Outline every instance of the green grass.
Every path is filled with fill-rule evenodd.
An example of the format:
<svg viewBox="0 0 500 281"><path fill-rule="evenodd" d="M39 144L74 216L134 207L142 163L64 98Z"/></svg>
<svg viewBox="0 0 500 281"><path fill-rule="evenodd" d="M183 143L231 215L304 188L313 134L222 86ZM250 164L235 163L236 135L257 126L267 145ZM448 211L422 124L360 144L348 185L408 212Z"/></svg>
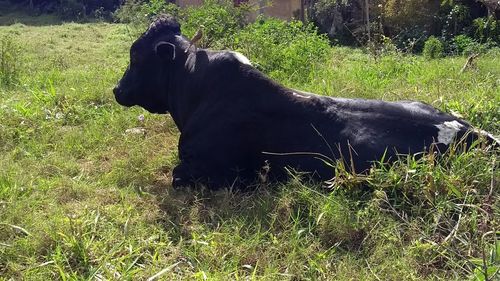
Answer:
<svg viewBox="0 0 500 281"><path fill-rule="evenodd" d="M131 280L146 279L158 273L163 280L245 280L249 278L255 280L460 280L482 276L486 270L490 274L500 266L498 235L500 219L498 156L492 151L480 150L465 154L449 153L437 165L430 156L417 160L408 157L393 165L375 167L369 175L357 176L346 173L337 165L338 176L328 189L296 179L279 186L261 186L255 192L190 190L174 191L170 186L171 172L177 161L176 152L179 133L170 117L149 114L139 108L125 109L115 103L111 90L128 63L128 49L133 39L124 25L103 23L43 25L17 24L0 27L0 39L9 36L20 48L15 61L20 65L17 86L0 87L0 280L82 280L102 278ZM445 111L459 113L476 126L498 135L500 131L500 58L498 49L479 57L476 68L459 75L465 57L451 57L428 61L422 57L392 54L374 58L358 49L336 47L331 49L328 60L312 69L307 83L298 83L294 73L270 73L274 78L289 86L326 95L390 100L413 99L427 102ZM136 117L145 114L145 135L125 134L126 129L141 126Z"/></svg>

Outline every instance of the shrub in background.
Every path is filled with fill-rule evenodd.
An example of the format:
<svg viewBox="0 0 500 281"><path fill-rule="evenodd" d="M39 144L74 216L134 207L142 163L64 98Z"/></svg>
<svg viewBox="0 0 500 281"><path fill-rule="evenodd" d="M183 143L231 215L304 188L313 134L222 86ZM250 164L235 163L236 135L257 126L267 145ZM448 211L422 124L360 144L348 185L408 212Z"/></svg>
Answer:
<svg viewBox="0 0 500 281"><path fill-rule="evenodd" d="M459 35L454 37L451 41L452 41L450 45L451 50L450 51L454 54L464 54L466 49L467 50L472 46L478 44L475 40L466 35Z"/></svg>
<svg viewBox="0 0 500 281"><path fill-rule="evenodd" d="M475 39L482 43L491 42L498 44L500 44L500 20L497 20L492 17L488 17L484 18L478 18L473 21L473 26L474 30L473 35Z"/></svg>
<svg viewBox="0 0 500 281"><path fill-rule="evenodd" d="M468 30L471 25L472 21L471 16L471 9L467 6L462 4L454 3L446 3L442 6L439 18L441 29L441 35L443 38L450 39L458 34L463 33L468 33Z"/></svg>
<svg viewBox="0 0 500 281"><path fill-rule="evenodd" d="M330 50L329 39L324 35L318 34L317 29L311 24L304 24L299 21L293 21L287 22L275 19L261 19L249 25L236 34L232 48L241 50L245 55L249 56L254 64L261 70L273 77L276 78L294 82L305 82L311 79L310 75L313 71L314 67L325 61Z"/></svg>
<svg viewBox="0 0 500 281"><path fill-rule="evenodd" d="M443 56L444 47L442 42L437 38L433 36L432 36L427 39L427 40L424 45L423 54L426 58L430 59L439 58Z"/></svg>
<svg viewBox="0 0 500 281"><path fill-rule="evenodd" d="M180 18L182 25L183 34L190 36L194 35L202 24L204 27L204 36L200 44L201 47L208 48L218 48L216 49L226 48L232 45L234 35L247 24L247 16L250 11L250 7L245 5L235 7L232 1L227 1L207 0L199 7L191 6L181 11Z"/></svg>
<svg viewBox="0 0 500 281"><path fill-rule="evenodd" d="M140 0L126 0L113 14L113 18L117 21L130 24L137 26L145 26L153 18L157 15L164 13L170 14L174 16L178 16L180 9L177 5L167 2L163 0L154 0L145 2Z"/></svg>
<svg viewBox="0 0 500 281"><path fill-rule="evenodd" d="M450 49L448 53L455 55L463 55L468 56L472 54L479 54L486 53L490 49L496 46L495 42L490 42L482 44L470 37L466 35L458 35L452 39L449 45Z"/></svg>
<svg viewBox="0 0 500 281"><path fill-rule="evenodd" d="M420 53L423 51L424 45L430 33L424 27L416 26L412 28L405 28L399 31L398 35L392 36L392 40L395 45L398 49L407 53Z"/></svg>

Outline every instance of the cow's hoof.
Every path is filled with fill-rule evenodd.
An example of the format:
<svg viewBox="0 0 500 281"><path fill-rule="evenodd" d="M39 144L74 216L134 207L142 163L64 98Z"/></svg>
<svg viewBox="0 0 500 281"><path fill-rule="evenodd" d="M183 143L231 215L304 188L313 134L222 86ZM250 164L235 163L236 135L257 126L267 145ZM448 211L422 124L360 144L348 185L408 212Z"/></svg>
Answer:
<svg viewBox="0 0 500 281"><path fill-rule="evenodd" d="M190 182L178 177L177 177L173 179L172 186L174 189L178 189L186 187L189 187L193 185Z"/></svg>

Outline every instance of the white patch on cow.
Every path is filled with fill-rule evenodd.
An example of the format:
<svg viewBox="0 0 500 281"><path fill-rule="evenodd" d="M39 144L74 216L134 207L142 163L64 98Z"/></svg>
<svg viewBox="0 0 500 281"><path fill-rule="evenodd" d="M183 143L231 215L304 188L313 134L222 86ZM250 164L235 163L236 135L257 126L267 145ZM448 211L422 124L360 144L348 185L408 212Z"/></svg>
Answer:
<svg viewBox="0 0 500 281"><path fill-rule="evenodd" d="M464 127L464 126L457 121L446 121L441 124L435 125L439 130L438 133L438 143L442 143L447 145L451 143L460 129Z"/></svg>
<svg viewBox="0 0 500 281"><path fill-rule="evenodd" d="M300 97L298 98L310 99L311 97L312 96L307 96L294 92L292 92L293 96Z"/></svg>
<svg viewBox="0 0 500 281"><path fill-rule="evenodd" d="M250 66L252 65L250 61L247 57L240 53L238 52L232 51L229 53L231 53L235 56L237 60L241 62L243 64L250 65Z"/></svg>

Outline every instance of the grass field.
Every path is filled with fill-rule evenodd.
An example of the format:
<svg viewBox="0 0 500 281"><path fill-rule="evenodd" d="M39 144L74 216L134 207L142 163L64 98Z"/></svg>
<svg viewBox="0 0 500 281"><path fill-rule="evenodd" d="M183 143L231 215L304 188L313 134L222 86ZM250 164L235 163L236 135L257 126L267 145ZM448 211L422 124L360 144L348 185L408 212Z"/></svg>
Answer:
<svg viewBox="0 0 500 281"><path fill-rule="evenodd" d="M406 158L392 166L376 166L369 175L358 176L345 173L338 166L338 176L329 189L303 182L298 177L281 186L261 186L255 192L191 190L173 190L170 185L172 169L177 161L178 132L170 116L151 115L140 108L125 109L115 103L111 90L128 64L128 50L134 37L126 25L103 23L52 23L34 18L3 15L0 19L0 39L9 52L2 52L4 81L0 89L0 280L138 280L150 278L166 280L442 280L489 279L500 267L500 217L498 156L492 151L478 150L462 155L448 154L436 165L431 156L417 160ZM496 49L479 57L476 66L460 75L466 57L450 57L428 61L419 56L396 54L373 57L358 49L332 47L327 61L313 69L306 83L298 83L293 74L270 74L286 85L326 95L390 100L413 99L427 102L443 110L461 115L475 126L500 135L500 51ZM125 130L143 126L146 134L128 134ZM136 117L146 115L143 123Z"/></svg>

